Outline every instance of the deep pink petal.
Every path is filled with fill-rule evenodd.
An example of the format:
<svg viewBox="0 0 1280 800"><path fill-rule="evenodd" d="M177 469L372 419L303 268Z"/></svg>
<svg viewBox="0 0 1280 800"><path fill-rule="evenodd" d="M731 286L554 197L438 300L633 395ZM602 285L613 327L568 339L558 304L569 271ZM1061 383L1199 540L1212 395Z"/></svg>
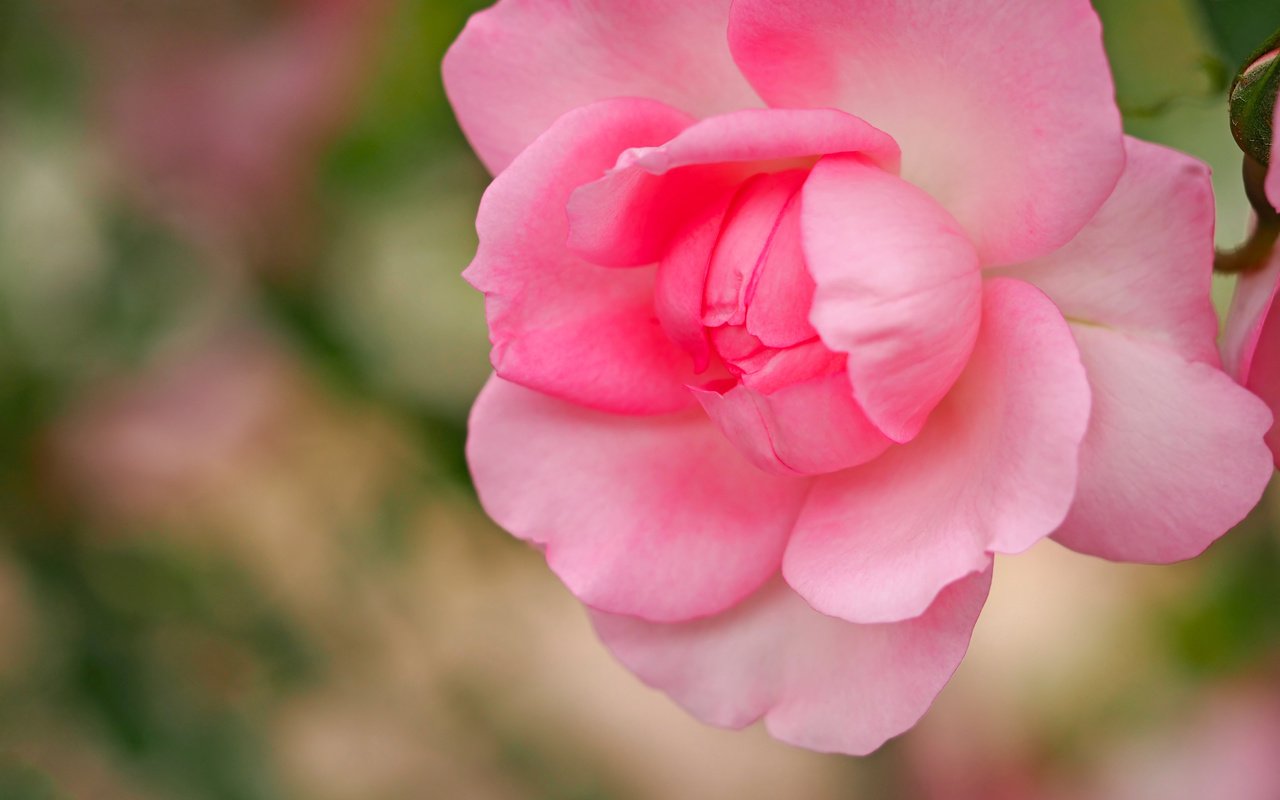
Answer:
<svg viewBox="0 0 1280 800"><path fill-rule="evenodd" d="M1274 416L1280 415L1280 315L1269 314L1261 328L1254 353L1254 360L1245 385L1252 392L1264 401ZM1273 455L1276 465L1280 467L1280 427L1273 425L1266 435L1265 440ZM1280 252L1273 258L1280 263Z"/></svg>
<svg viewBox="0 0 1280 800"><path fill-rule="evenodd" d="M767 254L757 270L750 288L746 324L747 330L769 347L789 347L818 336L808 318L813 304L815 285L803 258L801 219L801 202L792 203L783 214L773 234Z"/></svg>
<svg viewBox="0 0 1280 800"><path fill-rule="evenodd" d="M863 153L876 164L893 171L898 167L899 150L892 138L855 117L830 109L806 110L744 110L701 121L659 147L637 147L624 153L611 174L576 191L570 202L571 231L570 246L595 263L622 266L648 264L662 257L675 233L685 225L690 213L755 173L809 165L802 160L831 153Z"/></svg>
<svg viewBox="0 0 1280 800"><path fill-rule="evenodd" d="M802 190L802 227L805 258L816 285L811 321L829 349L848 354L849 373L857 400L873 423L894 441L908 441L919 432L928 415L963 370L977 334L982 290L977 255L953 219L921 190L853 155L822 158Z"/></svg>
<svg viewBox="0 0 1280 800"><path fill-rule="evenodd" d="M820 340L815 339L784 349L778 350L764 349L758 358L739 363L751 369L740 376L742 382L759 392L771 394L790 384L818 376L845 372L845 358L829 350ZM849 386L847 377L844 385Z"/></svg>
<svg viewBox="0 0 1280 800"><path fill-rule="evenodd" d="M1081 453L1079 490L1071 512L1054 538L1072 549L1118 561L1165 563L1195 556L1244 517L1257 502L1272 473L1272 459L1262 440L1272 421L1264 404L1211 365L1187 360L1164 347L1093 326L1072 325L1094 393L1092 420Z"/></svg>
<svg viewBox="0 0 1280 800"><path fill-rule="evenodd" d="M600 100L618 97L653 98L700 117L761 104L738 70L729 55L725 33L730 0L505 0L473 16L444 59L443 74L445 87L462 129L490 171L498 173L565 112Z"/></svg>
<svg viewBox="0 0 1280 800"><path fill-rule="evenodd" d="M1275 300L1280 288L1280 250L1276 251L1263 269L1242 275L1238 279L1223 336L1222 347L1222 356L1226 371L1242 384L1247 385L1252 373L1263 328L1275 306Z"/></svg>
<svg viewBox="0 0 1280 800"><path fill-rule="evenodd" d="M563 209L571 190L601 174L623 148L636 143L664 141L691 121L686 115L650 100L612 100L575 110L557 122L493 182L482 201L477 221L480 247L464 277L485 294L495 371L508 380L591 407L623 413L665 413L693 404L684 386L692 377L692 364L687 354L666 337L654 311L655 269L621 271L594 266L569 253L565 247L568 223Z"/></svg>
<svg viewBox="0 0 1280 800"><path fill-rule="evenodd" d="M865 463L884 452L892 444L869 421L853 399L847 376L842 372L810 378L790 384L771 394L764 394L743 384L723 393L706 389L695 389L695 395L711 417L744 456L762 469L785 475L826 473Z"/></svg>
<svg viewBox="0 0 1280 800"><path fill-rule="evenodd" d="M786 210L798 206L797 195L807 176L807 171L790 170L780 173L755 176L744 184L735 202L735 207L727 221L715 246L709 266L703 294L702 322L707 328L726 324L745 325L747 313L746 305L756 278L772 248L773 242ZM790 241L798 249L798 241Z"/></svg>
<svg viewBox="0 0 1280 800"><path fill-rule="evenodd" d="M1051 252L1078 232L1110 193L1123 165L1121 122L1097 17L1087 0L1045 0L1032 6L1002 0L736 0L729 30L731 50L747 77L771 106L835 107L861 117L892 135L903 148L903 175L935 196L968 230L986 264L1014 263Z"/></svg>
<svg viewBox="0 0 1280 800"><path fill-rule="evenodd" d="M1064 519L1076 488L1078 451L1089 419L1090 391L1070 329L1051 302L1033 286L1001 278L986 285L982 331L967 369L916 441L893 449L864 467L817 479L787 548L783 570L788 583L819 611L859 623L889 622L919 615L945 585L988 566L991 552L1020 552L1052 532Z"/></svg>
<svg viewBox="0 0 1280 800"><path fill-rule="evenodd" d="M675 236L669 251L658 266L654 294L655 313L670 340L693 357L695 369L700 373L709 367L711 353L702 321L703 296L705 284L715 246L732 206L735 194L730 192L692 217L686 228Z"/></svg>
<svg viewBox="0 0 1280 800"><path fill-rule="evenodd" d="M782 741L815 750L863 756L916 723L951 676L965 654L973 628L989 590L991 574L987 572L948 587L923 617L889 625L855 625L816 613L780 581L773 581L739 607L714 618L678 625L656 625L629 618L596 613L591 616L598 633L622 663L646 683L661 690L702 721L722 727L741 728L763 718L770 734Z"/></svg>
<svg viewBox="0 0 1280 800"><path fill-rule="evenodd" d="M1273 136L1270 166L1265 183L1265 192L1273 208L1280 209L1280 135L1276 135L1280 130L1280 102L1276 102L1273 123Z"/></svg>
<svg viewBox="0 0 1280 800"><path fill-rule="evenodd" d="M1115 191L1091 222L1066 247L1029 264L998 271L1036 284L1050 296L1068 318L1105 326L1170 347L1188 359L1217 365L1218 320L1210 298L1214 252L1214 201L1208 166L1193 158L1166 148L1128 138L1126 169Z"/></svg>
<svg viewBox="0 0 1280 800"><path fill-rule="evenodd" d="M634 418L595 412L542 395L494 377L484 389L472 410L467 456L480 500L491 518L514 535L545 547L548 564L579 599L596 609L663 622L682 621L723 611L752 593L775 573L808 481L767 475L743 459L700 411L660 417Z"/></svg>
<svg viewBox="0 0 1280 800"><path fill-rule="evenodd" d="M1238 382L1260 397L1274 414L1280 414L1280 314L1275 313L1277 296L1280 292L1280 249L1276 249L1265 269L1239 276L1223 337L1222 348L1225 369ZM1273 426L1265 438L1277 464L1280 468L1280 426Z"/></svg>

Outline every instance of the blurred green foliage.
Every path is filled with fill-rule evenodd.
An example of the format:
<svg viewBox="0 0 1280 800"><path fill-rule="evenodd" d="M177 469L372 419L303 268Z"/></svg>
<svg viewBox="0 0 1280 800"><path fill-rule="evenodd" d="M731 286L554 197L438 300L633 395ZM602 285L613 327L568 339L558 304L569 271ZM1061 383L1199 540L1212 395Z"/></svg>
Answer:
<svg viewBox="0 0 1280 800"><path fill-rule="evenodd" d="M1217 545L1199 592L1172 609L1163 624L1174 661L1201 679L1236 675L1280 657L1280 542L1274 534L1274 524L1263 510Z"/></svg>
<svg viewBox="0 0 1280 800"><path fill-rule="evenodd" d="M270 800L287 796L273 774L262 714L296 687L315 684L324 674L324 664L299 627L238 564L169 544L163 529L116 542L103 538L92 519L44 484L43 455L48 432L80 389L101 376L129 372L145 362L208 289L209 276L198 252L123 198L114 199L99 222L108 254L88 307L74 308L74 356L50 365L33 352L14 327L13 296L0 296L0 544L20 565L30 581L39 616L35 670L17 685L0 685L0 749L21 739L29 715L56 709L105 742L116 758L164 796L218 800ZM381 193L444 153L453 158L463 147L439 87L439 58L470 12L482 4L474 0L416 0L397 4L374 79L363 93L358 115L320 165L331 214L340 212L346 197ZM58 25L57 8L34 0L0 2L0 135L10 120L33 121L54 132L84 130L85 64ZM297 352L336 388L363 402L379 402L378 391L322 303L313 269L284 273L262 269L256 313L297 345ZM462 456L463 421L396 401L387 411L410 418L426 449L441 456L448 473L465 482ZM60 798L56 779L18 762L0 761L0 799L13 800ZM208 673L210 661L235 665L248 685L229 695L220 675ZM405 513L389 502L382 527L404 526Z"/></svg>
<svg viewBox="0 0 1280 800"><path fill-rule="evenodd" d="M65 44L57 35L49 5L30 0L7 0L0 4L0 98L4 98L6 105L19 104L27 110L61 115L78 112L68 107L67 102L78 86L76 65Z"/></svg>
<svg viewBox="0 0 1280 800"><path fill-rule="evenodd" d="M1280 28L1280 5L1272 0L1196 0L1203 15L1218 51L1228 64L1231 74L1235 73L1257 49L1270 33Z"/></svg>
<svg viewBox="0 0 1280 800"><path fill-rule="evenodd" d="M37 770L26 765L0 760L0 798L7 800L67 800L66 795L59 792L51 779Z"/></svg>
<svg viewBox="0 0 1280 800"><path fill-rule="evenodd" d="M445 97L440 76L440 62L446 49L471 14L490 4L485 0L408 0L395 5L389 34L381 44L377 71L365 93L360 115L331 151L324 171L336 192L384 191L388 184L412 175L415 166L438 159L441 151L464 146Z"/></svg>

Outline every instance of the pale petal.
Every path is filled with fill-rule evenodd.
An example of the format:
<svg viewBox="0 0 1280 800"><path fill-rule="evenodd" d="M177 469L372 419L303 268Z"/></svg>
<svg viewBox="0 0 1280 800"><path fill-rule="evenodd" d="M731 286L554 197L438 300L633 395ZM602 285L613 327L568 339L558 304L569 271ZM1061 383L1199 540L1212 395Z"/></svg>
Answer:
<svg viewBox="0 0 1280 800"><path fill-rule="evenodd" d="M1188 361L1166 348L1093 326L1073 325L1094 394L1092 418L1081 454L1079 490L1071 512L1054 538L1072 549L1114 560L1162 564L1193 557L1242 519L1256 504L1272 473L1272 459L1262 439L1272 422L1265 405L1212 365Z"/></svg>
<svg viewBox="0 0 1280 800"><path fill-rule="evenodd" d="M652 687L660 689L701 720L720 727L741 728L763 718L770 733L781 741L815 750L863 756L912 726L923 715L963 658L976 620L989 590L991 575L989 571L948 587L921 618L885 625L856 625L816 613L780 581L774 581L738 607L714 618L676 625L657 625L626 617L592 613L597 632L622 663Z"/></svg>
<svg viewBox="0 0 1280 800"><path fill-rule="evenodd" d="M463 130L488 168L496 174L565 112L600 100L618 97L654 98L700 117L761 104L728 54L726 30L730 0L504 0L473 16L444 59L443 72L445 88Z"/></svg>
<svg viewBox="0 0 1280 800"><path fill-rule="evenodd" d="M744 73L771 106L835 107L861 117L894 137L903 148L903 176L930 192L962 223L987 264L1013 263L1046 254L1071 239L1092 216L1114 187L1123 163L1121 123L1098 20L1087 0L1043 0L1032 5L998 0L737 0L732 9L729 45Z"/></svg>
<svg viewBox="0 0 1280 800"><path fill-rule="evenodd" d="M1051 302L1033 286L999 278L986 284L982 330L968 368L915 442L891 450L866 466L817 479L798 521L783 562L788 583L818 610L856 623L889 622L919 615L945 585L988 566L993 552L1021 552L1059 527L1071 504L1077 480L1077 458L1089 417L1090 391L1069 328Z"/></svg>
<svg viewBox="0 0 1280 800"><path fill-rule="evenodd" d="M752 593L777 571L781 554L808 484L806 480L768 475L745 461L700 410L677 415L637 418L595 412L536 393L494 377L481 394L472 410L467 455L479 497L490 517L515 536L544 546L549 565L580 600L597 609L664 622L682 621L723 611Z"/></svg>
<svg viewBox="0 0 1280 800"><path fill-rule="evenodd" d="M921 190L855 156L830 156L818 163L802 191L802 227L805 258L816 286L810 320L829 349L847 354L849 374L856 398L872 422L894 441L905 442L914 437L963 369L975 341L981 310L981 279L976 253L953 219Z"/></svg>
<svg viewBox="0 0 1280 800"><path fill-rule="evenodd" d="M1214 252L1214 199L1207 165L1171 149L1128 138L1126 169L1115 191L1091 222L1066 247L1029 264L998 271L1037 285L1051 297L1068 318L1105 326L1169 347L1188 359L1217 364L1218 320L1210 298Z"/></svg>

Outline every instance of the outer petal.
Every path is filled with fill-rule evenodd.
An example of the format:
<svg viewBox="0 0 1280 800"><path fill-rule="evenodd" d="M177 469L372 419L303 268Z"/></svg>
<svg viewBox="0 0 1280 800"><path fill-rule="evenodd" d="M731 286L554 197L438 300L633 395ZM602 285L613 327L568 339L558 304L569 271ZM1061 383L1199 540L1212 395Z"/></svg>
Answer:
<svg viewBox="0 0 1280 800"><path fill-rule="evenodd" d="M1000 271L1036 284L1052 298L1067 317L1113 328L1169 347L1189 359L1218 364L1216 341L1219 323L1211 301L1214 219L1214 199L1207 165L1167 148L1128 138L1126 170L1115 191L1092 221L1065 247L1030 264Z"/></svg>
<svg viewBox="0 0 1280 800"><path fill-rule="evenodd" d="M764 394L742 384L724 393L703 389L695 390L695 394L713 420L748 459L762 469L785 475L826 473L865 463L884 452L892 444L869 421L853 399L847 375L842 372L832 375L822 375L789 385L771 394Z"/></svg>
<svg viewBox="0 0 1280 800"><path fill-rule="evenodd" d="M1087 0L1044 0L1031 5L1000 0L736 0L730 26L730 45L744 73L770 105L797 107L836 107L858 115L895 137L904 150L903 175L935 196L969 231L986 263L1011 263L1042 255L1067 242L1090 218L1110 192L1122 168L1121 123L1097 18Z"/></svg>
<svg viewBox="0 0 1280 800"><path fill-rule="evenodd" d="M631 144L666 140L691 120L681 113L653 101L613 99L568 113L493 182L482 202L476 223L481 245L464 277L485 294L495 370L508 380L588 406L623 413L665 413L693 403L684 387L692 374L691 359L664 335L653 307L655 269L623 271L600 268L571 255L564 246L569 224L563 210L571 190L602 173L621 150Z"/></svg>
<svg viewBox="0 0 1280 800"><path fill-rule="evenodd" d="M990 587L989 571L947 588L923 617L891 625L855 625L816 613L780 581L772 582L742 605L718 617L680 625L655 625L629 618L596 613L591 616L599 634L619 660L648 684L663 691L699 719L720 727L741 728L763 717L770 734L783 741L814 750L864 755L911 727L922 716L963 658L975 623Z"/></svg>
<svg viewBox="0 0 1280 800"><path fill-rule="evenodd" d="M445 87L461 126L483 161L496 175L562 114L580 106L617 96L658 99L699 117L761 104L728 55L725 29L731 0L504 0L473 17L445 57L443 71Z"/></svg>
<svg viewBox="0 0 1280 800"><path fill-rule="evenodd" d="M1265 269L1239 277L1223 338L1223 357L1227 370L1236 380L1263 400L1274 413L1280 410L1280 315L1275 314L1276 297L1280 290L1280 249L1277 249ZM1276 462L1280 467L1280 430L1274 425L1265 438Z"/></svg>
<svg viewBox="0 0 1280 800"><path fill-rule="evenodd" d="M1076 485L1078 451L1089 419L1089 389L1070 330L1050 301L1031 285L1000 278L986 285L982 332L967 370L917 439L858 469L817 479L786 552L783 569L787 582L818 610L856 623L885 622L911 618L925 610L942 588L965 575L984 570L990 562L990 552L1020 552L1052 532L1066 516Z"/></svg>
<svg viewBox="0 0 1280 800"><path fill-rule="evenodd" d="M1274 415L1280 413L1280 318L1275 314L1269 314L1261 329L1254 355L1254 360L1245 386L1252 392L1265 402ZM1272 452L1277 465L1280 466L1280 429L1273 425L1264 439ZM1280 262L1280 252L1273 258Z"/></svg>
<svg viewBox="0 0 1280 800"><path fill-rule="evenodd" d="M723 611L752 593L777 571L781 553L807 487L807 481L767 475L744 461L700 411L663 417L631 418L589 411L494 378L485 388L472 411L467 454L481 503L492 518L515 536L545 546L549 565L581 601L601 610L664 622L682 621Z"/></svg>
<svg viewBox="0 0 1280 800"><path fill-rule="evenodd" d="M1055 539L1073 549L1112 560L1163 563L1194 557L1248 513L1258 501L1272 473L1271 457L1261 439L1272 423L1265 405L1209 364L1189 362L1165 348L1097 327L1073 325L1094 393L1093 415L1081 454L1080 483L1075 504Z"/></svg>
<svg viewBox="0 0 1280 800"><path fill-rule="evenodd" d="M950 216L919 189L871 165L858 156L827 156L815 167L802 192L802 232L807 265L817 286L810 319L828 348L849 355L849 373L856 397L871 421L896 442L912 439L963 369L977 335L982 289L976 252Z"/></svg>
<svg viewBox="0 0 1280 800"><path fill-rule="evenodd" d="M571 247L595 263L623 266L650 263L662 257L674 233L686 223L692 209L698 209L754 173L805 164L799 160L831 153L864 153L874 163L896 172L901 151L891 137L854 116L830 109L808 110L744 110L698 122L662 146L633 148L621 155L615 169L607 176L578 190L570 201Z"/></svg>
<svg viewBox="0 0 1280 800"><path fill-rule="evenodd" d="M1270 166L1265 183L1265 192L1273 208L1280 209L1280 135L1276 135L1280 130L1280 102L1276 102L1273 123L1273 137Z"/></svg>
<svg viewBox="0 0 1280 800"><path fill-rule="evenodd" d="M1228 372L1242 384L1247 385L1252 373L1264 325L1271 315L1277 294L1280 290L1280 250L1278 250L1264 269L1239 276L1223 336L1222 351L1223 361Z"/></svg>

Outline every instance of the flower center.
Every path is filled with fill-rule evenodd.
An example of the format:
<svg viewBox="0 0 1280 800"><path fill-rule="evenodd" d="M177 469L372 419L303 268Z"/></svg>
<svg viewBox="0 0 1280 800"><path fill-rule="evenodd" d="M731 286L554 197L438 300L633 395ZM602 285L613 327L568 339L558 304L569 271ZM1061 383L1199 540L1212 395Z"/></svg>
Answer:
<svg viewBox="0 0 1280 800"><path fill-rule="evenodd" d="M808 318L815 286L804 263L800 225L800 191L808 174L804 169L756 175L741 185L726 208L715 237L695 237L675 245L699 251L676 253L677 263L705 265L705 277L702 281L699 322L714 359L705 360L722 366L732 385L740 382L766 394L791 383L841 370L844 361L821 343Z"/></svg>

